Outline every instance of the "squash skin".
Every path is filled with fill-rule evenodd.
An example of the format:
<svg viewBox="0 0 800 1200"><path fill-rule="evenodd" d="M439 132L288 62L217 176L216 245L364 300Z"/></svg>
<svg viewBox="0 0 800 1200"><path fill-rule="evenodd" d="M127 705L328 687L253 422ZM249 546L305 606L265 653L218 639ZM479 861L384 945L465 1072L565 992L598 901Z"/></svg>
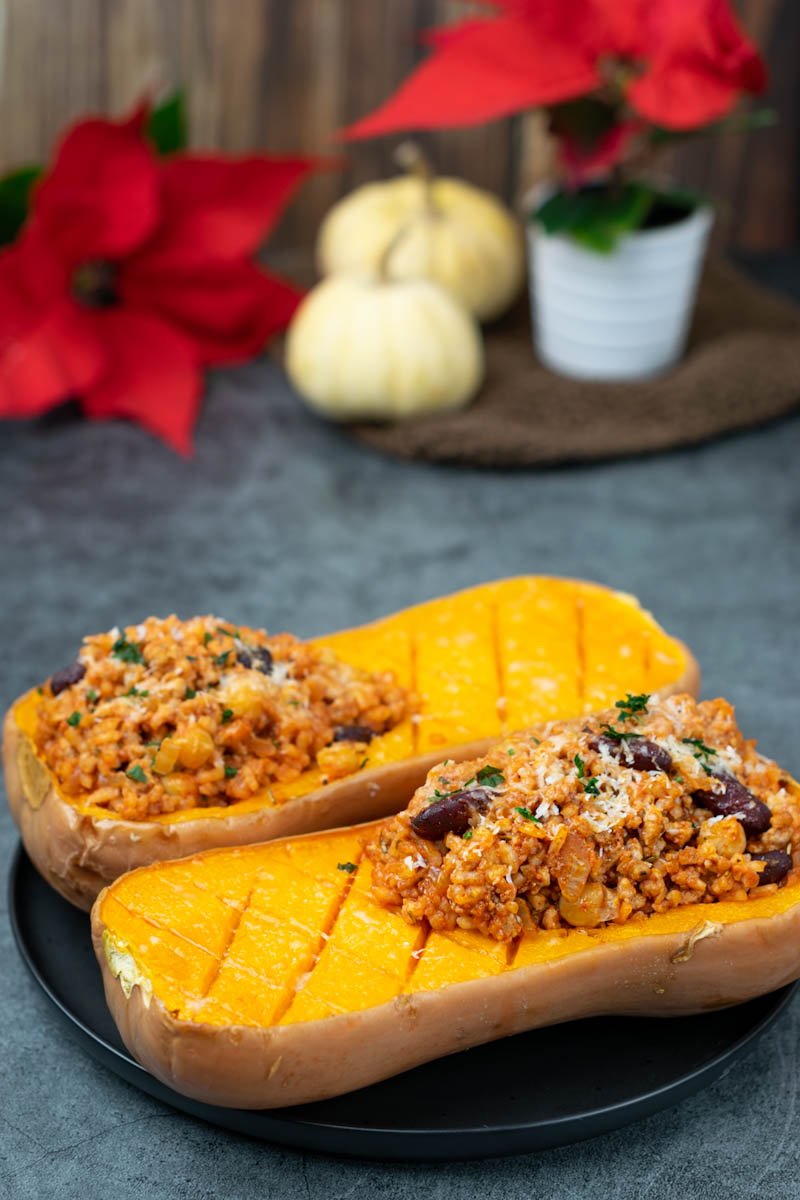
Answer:
<svg viewBox="0 0 800 1200"><path fill-rule="evenodd" d="M21 729L15 716L16 701L4 717L3 754L8 803L29 856L43 877L67 900L88 912L101 889L120 875L153 861L185 857L213 847L232 847L351 824L390 815L405 806L411 793L423 782L429 769L445 758L460 760L486 755L495 737L472 739L457 745L442 746L408 758L367 769L281 804L252 811L232 811L224 815L198 816L172 823L157 821L126 821L87 814L61 796L53 778L37 758L28 735ZM699 689L699 668L689 649L676 639L671 639L686 657L683 674L657 693L662 696L685 691L696 694ZM591 584L601 594L630 602L628 596ZM482 591L480 587L443 599L450 600ZM496 581L501 586L525 580Z"/></svg>
<svg viewBox="0 0 800 1200"><path fill-rule="evenodd" d="M792 900L782 912L729 923L696 943L687 955L688 932L649 935L644 921L641 935L622 942L602 944L566 957L509 970L503 974L403 996L373 1008L297 1024L255 1028L248 1026L216 1026L177 1019L157 996L147 996L137 982L127 995L110 967L103 947L102 894L92 912L92 935L110 1010L127 1048L142 1065L166 1085L197 1100L227 1107L270 1108L320 1100L374 1083L433 1059L516 1033L584 1017L606 1015L672 1017L723 1008L772 991L800 977L800 887L796 868L791 880ZM714 917L715 906L698 905L698 926Z"/></svg>

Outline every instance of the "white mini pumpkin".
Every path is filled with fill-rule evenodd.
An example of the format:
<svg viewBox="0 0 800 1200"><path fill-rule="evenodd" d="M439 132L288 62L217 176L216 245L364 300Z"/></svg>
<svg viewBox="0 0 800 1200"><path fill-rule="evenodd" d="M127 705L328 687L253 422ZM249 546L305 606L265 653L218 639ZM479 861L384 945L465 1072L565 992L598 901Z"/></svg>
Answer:
<svg viewBox="0 0 800 1200"><path fill-rule="evenodd" d="M482 341L475 320L445 289L426 279L393 281L377 276L339 274L322 281L306 297L295 314L287 336L286 368L293 385L315 410L339 421L363 419L390 420L465 406L481 384L484 367Z"/></svg>
<svg viewBox="0 0 800 1200"><path fill-rule="evenodd" d="M416 148L405 145L403 159L412 172L392 180L364 185L334 205L321 225L317 245L317 262L322 275L351 270L376 270L384 255L386 274L393 279L430 278L448 289L481 321L493 320L509 307L519 293L524 277L525 257L521 226L508 209L492 194L455 178L434 177Z"/></svg>

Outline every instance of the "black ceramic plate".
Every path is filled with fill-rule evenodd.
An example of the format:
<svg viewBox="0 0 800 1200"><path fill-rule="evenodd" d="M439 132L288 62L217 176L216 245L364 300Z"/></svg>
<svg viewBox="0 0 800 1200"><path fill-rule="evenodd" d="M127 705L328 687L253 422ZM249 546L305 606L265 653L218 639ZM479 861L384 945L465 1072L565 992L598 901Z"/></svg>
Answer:
<svg viewBox="0 0 800 1200"><path fill-rule="evenodd" d="M716 1013L681 1019L592 1019L528 1033L439 1060L363 1090L328 1101L277 1111L244 1111L204 1105L182 1097L153 1078L128 1055L105 1006L100 976L91 947L87 916L70 906L43 882L20 847L10 876L9 909L18 948L32 975L66 1021L68 1029L92 1056L138 1088L177 1108L218 1125L259 1138L301 1148L367 1158L417 1160L458 1159L525 1152L560 1145L600 1134L673 1104L720 1076L785 1007L795 987Z"/></svg>

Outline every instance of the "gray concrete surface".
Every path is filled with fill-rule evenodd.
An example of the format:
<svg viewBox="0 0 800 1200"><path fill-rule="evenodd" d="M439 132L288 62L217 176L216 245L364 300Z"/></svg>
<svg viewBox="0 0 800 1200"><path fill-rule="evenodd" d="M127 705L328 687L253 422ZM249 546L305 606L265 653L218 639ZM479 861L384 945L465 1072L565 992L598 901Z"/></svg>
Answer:
<svg viewBox="0 0 800 1200"><path fill-rule="evenodd" d="M692 644L705 669L704 693L729 695L762 748L800 774L798 683L800 417L698 449L642 460L537 473L499 474L396 464L362 450L306 413L288 390L276 365L264 361L214 379L200 426L197 457L184 463L129 425L88 425L60 416L34 426L0 427L1 592L3 624L0 684L2 704L70 658L82 633L137 619L144 613L213 611L232 621L288 628L304 636L361 621L444 591L515 572L546 571L597 579L638 594L670 630ZM510 1200L534 1197L743 1199L800 1195L800 1119L796 1110L800 1003L724 1079L680 1106L617 1133L569 1148L514 1159L435 1166L365 1163L301 1154L230 1135L163 1107L97 1066L71 1041L17 959L5 917L0 933L0 1197L40 1200L239 1197L361 1197ZM16 838L9 816L0 813L0 868L5 873Z"/></svg>

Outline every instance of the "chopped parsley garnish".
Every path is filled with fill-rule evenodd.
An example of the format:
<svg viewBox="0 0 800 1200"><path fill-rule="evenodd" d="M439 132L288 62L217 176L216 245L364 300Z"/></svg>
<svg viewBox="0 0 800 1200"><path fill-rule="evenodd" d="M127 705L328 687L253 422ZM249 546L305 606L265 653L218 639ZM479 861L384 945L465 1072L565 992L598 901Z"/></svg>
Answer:
<svg viewBox="0 0 800 1200"><path fill-rule="evenodd" d="M224 773L225 777L229 779L235 777L238 773L238 768L231 766L226 765L224 769Z"/></svg>
<svg viewBox="0 0 800 1200"><path fill-rule="evenodd" d="M129 642L123 637L119 637L112 647L111 654L115 657L124 662L129 663L143 664L145 660L141 648L137 643Z"/></svg>
<svg viewBox="0 0 800 1200"><path fill-rule="evenodd" d="M78 726L81 720L82 714L78 711L73 711L67 719L67 724L73 728Z"/></svg>
<svg viewBox="0 0 800 1200"><path fill-rule="evenodd" d="M190 700L195 698L197 694L196 690L194 688L187 686L185 690L184 696L184 700Z"/></svg>
<svg viewBox="0 0 800 1200"><path fill-rule="evenodd" d="M213 662L214 660L215 665L222 667L226 666L228 658L231 652L229 649L215 656Z"/></svg>
<svg viewBox="0 0 800 1200"><path fill-rule="evenodd" d="M541 744L541 740L537 737L533 736L531 740L535 745L539 745Z"/></svg>
<svg viewBox="0 0 800 1200"><path fill-rule="evenodd" d="M139 690L136 686L132 686L125 694L126 697L149 697L149 690Z"/></svg>
<svg viewBox="0 0 800 1200"><path fill-rule="evenodd" d="M240 638L240 634L238 630L229 629L223 626L218 626L217 631L218 633L231 638L238 639Z"/></svg>
<svg viewBox="0 0 800 1200"><path fill-rule="evenodd" d="M514 748L509 747L508 749L507 747L506 753L510 756L514 756L515 752Z"/></svg>
<svg viewBox="0 0 800 1200"><path fill-rule="evenodd" d="M187 661L194 662L198 661L197 660L196 656L192 655L186 655Z"/></svg>
<svg viewBox="0 0 800 1200"><path fill-rule="evenodd" d="M598 780L596 776L587 776L584 761L579 754L575 754L574 758L578 779L583 782L584 793L595 796L599 794L598 785Z"/></svg>
<svg viewBox="0 0 800 1200"><path fill-rule="evenodd" d="M693 738L681 738L682 743L695 747L695 757L700 757L717 756L717 751L713 747L709 747L699 739Z"/></svg>
<svg viewBox="0 0 800 1200"><path fill-rule="evenodd" d="M443 767L445 767L455 760L445 759L442 764Z"/></svg>
<svg viewBox="0 0 800 1200"><path fill-rule="evenodd" d="M717 756L717 752L713 747L709 747L699 739L693 738L681 738L682 743L694 747L693 756L698 762L703 771L708 775L712 774L711 766L709 762L709 758Z"/></svg>
<svg viewBox="0 0 800 1200"><path fill-rule="evenodd" d="M462 840L468 841L472 839L473 835L473 829L468 829L462 836Z"/></svg>
<svg viewBox="0 0 800 1200"><path fill-rule="evenodd" d="M636 694L627 693L625 699L615 702L615 707L620 710L620 718L624 721L633 719L638 720L639 716L647 712L647 707L650 696L648 693Z"/></svg>
<svg viewBox="0 0 800 1200"><path fill-rule="evenodd" d="M203 644L207 647L212 639L213 636L211 632L206 631L203 636Z"/></svg>
<svg viewBox="0 0 800 1200"><path fill-rule="evenodd" d="M533 822L537 824L541 824L540 819L535 816L527 807L521 806L517 806L514 811L521 815L525 819Z"/></svg>
<svg viewBox="0 0 800 1200"><path fill-rule="evenodd" d="M39 696L43 696L44 694L43 688L39 685L36 690Z"/></svg>
<svg viewBox="0 0 800 1200"><path fill-rule="evenodd" d="M139 783L143 783L147 782L147 777L144 771L140 765L137 764L126 771L126 776L132 780Z"/></svg>
<svg viewBox="0 0 800 1200"><path fill-rule="evenodd" d="M356 864L349 861L346 862L337 864L337 869L346 873L351 874L357 870Z"/></svg>
<svg viewBox="0 0 800 1200"><path fill-rule="evenodd" d="M639 738L641 735L635 732L627 732L616 729L613 725L607 724L602 724L601 729L602 733L607 737L616 741L620 741Z"/></svg>
<svg viewBox="0 0 800 1200"><path fill-rule="evenodd" d="M506 782L503 773L498 768L488 765L478 771L476 777L478 783L488 788L496 788L501 786Z"/></svg>
<svg viewBox="0 0 800 1200"><path fill-rule="evenodd" d="M95 704L99 697L99 693L95 689L91 687L87 689L86 696L87 701L91 704Z"/></svg>
<svg viewBox="0 0 800 1200"><path fill-rule="evenodd" d="M366 756L361 762L359 766L359 769L363 769L368 763L369 759Z"/></svg>
<svg viewBox="0 0 800 1200"><path fill-rule="evenodd" d="M221 719L223 724L229 723L233 719L234 713L232 709L226 707L222 709Z"/></svg>

